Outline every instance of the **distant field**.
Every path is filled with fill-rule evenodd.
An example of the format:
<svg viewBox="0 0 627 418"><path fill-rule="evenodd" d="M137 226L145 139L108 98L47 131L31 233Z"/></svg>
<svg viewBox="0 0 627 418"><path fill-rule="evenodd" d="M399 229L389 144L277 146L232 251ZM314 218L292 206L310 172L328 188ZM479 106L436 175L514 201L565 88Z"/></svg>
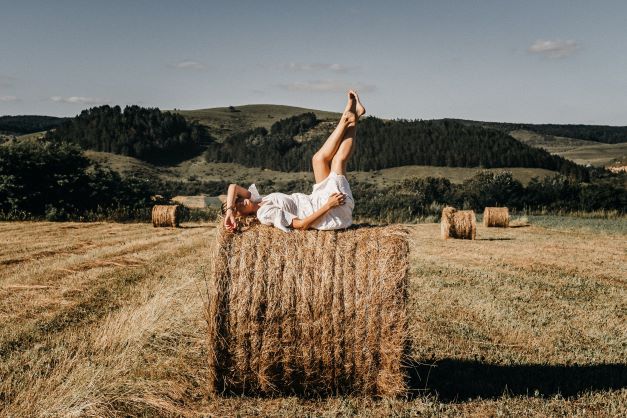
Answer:
<svg viewBox="0 0 627 418"><path fill-rule="evenodd" d="M540 134L532 131L524 130L517 130L508 133L513 137L518 140L529 145L542 148L552 153L561 152L574 149L582 146L599 145L599 142L548 135Z"/></svg>
<svg viewBox="0 0 627 418"><path fill-rule="evenodd" d="M621 162L627 162L627 143L611 144L607 144L591 141L540 134L533 132L524 130L510 131L510 135L516 139L529 145L542 148L549 152L566 158L583 165L589 164L602 167Z"/></svg>
<svg viewBox="0 0 627 418"><path fill-rule="evenodd" d="M134 158L107 153L91 151L84 152L90 158L106 165L117 171L125 174L140 173L145 176L158 177L167 180L187 180L192 176L199 180L222 180L244 184L267 180L278 182L303 179L313 181L313 172L282 172L257 168L251 168L232 163L207 163L201 156L184 162L176 166L168 167L155 166ZM475 168L420 166L404 166L369 172L349 172L349 178L375 183L381 186L391 186L411 177L425 177L429 176L449 178L453 183L460 183L476 174L481 169ZM555 175L553 171L536 168L497 168L489 171L510 170L516 178L524 184L529 182L532 177L543 177Z"/></svg>
<svg viewBox="0 0 627 418"><path fill-rule="evenodd" d="M156 229L147 224L17 222L0 224L0 337L0 416L236 416L301 416L305 415L428 416L622 416L627 408L627 342L625 328L627 319L626 236L615 228L626 220L600 220L602 229L591 229L588 220L570 219L566 229L559 218L539 226L511 229L486 229L479 225L476 241L440 240L438 224L411 225L411 259L409 305L413 397L377 400L352 397L335 397L324 399L225 397L209 398L206 392L206 350L203 302L215 230L215 224L186 224L180 229Z"/></svg>
<svg viewBox="0 0 627 418"><path fill-rule="evenodd" d="M558 153L561 156L580 164L590 164L596 166L606 166L614 164L627 164L627 143L621 143L619 144L599 144L579 147L574 149Z"/></svg>

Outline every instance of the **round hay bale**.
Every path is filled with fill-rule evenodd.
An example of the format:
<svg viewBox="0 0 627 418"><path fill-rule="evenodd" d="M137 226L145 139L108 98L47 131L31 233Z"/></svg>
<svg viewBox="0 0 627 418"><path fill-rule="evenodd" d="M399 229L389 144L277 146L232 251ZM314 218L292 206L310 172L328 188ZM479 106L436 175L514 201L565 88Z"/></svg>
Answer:
<svg viewBox="0 0 627 418"><path fill-rule="evenodd" d="M358 228L340 231L296 231L285 233L273 227L254 225L244 233L230 234L220 227L212 263L212 278L209 283L207 312L209 347L210 390L214 393L232 393L265 395L288 394L323 395L352 394L395 396L406 392L405 358L407 345L407 284L408 252L407 231L399 227Z"/></svg>
<svg viewBox="0 0 627 418"><path fill-rule="evenodd" d="M452 207L445 207L442 212L441 223L441 235L443 239L453 238L462 239L470 239L474 240L476 236L476 219L475 212L471 210L458 210Z"/></svg>
<svg viewBox="0 0 627 418"><path fill-rule="evenodd" d="M500 227L507 228L509 225L509 212L507 207L485 207L483 217L483 222L484 226L489 227Z"/></svg>
<svg viewBox="0 0 627 418"><path fill-rule="evenodd" d="M181 209L179 205L155 205L152 209L152 222L154 227L178 227L181 213Z"/></svg>

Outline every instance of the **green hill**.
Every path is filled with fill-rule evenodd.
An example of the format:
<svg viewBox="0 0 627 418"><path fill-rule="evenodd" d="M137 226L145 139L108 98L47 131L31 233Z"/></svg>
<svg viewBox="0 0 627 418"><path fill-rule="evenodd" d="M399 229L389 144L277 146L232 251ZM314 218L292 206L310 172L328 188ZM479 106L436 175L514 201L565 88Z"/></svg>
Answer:
<svg viewBox="0 0 627 418"><path fill-rule="evenodd" d="M360 142L352 167L361 169L356 176L391 184L410 176L422 177L444 175L456 183L472 176L479 166L510 169L519 180L526 184L533 175L545 176L565 169L570 173L581 171L575 166L533 149L540 148L583 164L593 161L601 165L616 161L615 154L625 153L622 146L606 146L598 142L550 135L522 129L504 132L517 124L496 124L488 122L445 120L423 121L406 121L365 118L358 135ZM123 125L116 123L103 124L105 131L90 132L90 141L99 146L87 152L88 156L123 173L155 176L165 179L232 179L244 182L259 178L289 180L308 178L309 152L333 130L340 113L290 106L266 104L249 105L190 110L175 109L170 112L183 116L190 126L201 126L206 131L208 142L200 138L200 145L211 143L219 147L241 134L240 140L247 141L251 133L268 132L268 138L276 137L273 126L278 122L310 112L318 119L316 123L282 141L288 140L294 161L299 160L298 166L284 168L269 164L258 166L231 157L211 160L209 164L198 156L185 157L164 165L154 165L134 158L102 152L119 142L118 148L133 150L138 146L115 139L107 140L103 137ZM79 138L81 125L73 133L76 143L87 142ZM25 139L42 136L40 132L20 137ZM272 150L260 143L263 154L270 154ZM142 147L148 148L148 139L142 138ZM372 176L371 169L378 169L378 175ZM123 115L118 111L115 116L122 121ZM125 134L123 140L128 142L129 136ZM492 133L496 127L499 133Z"/></svg>
<svg viewBox="0 0 627 418"><path fill-rule="evenodd" d="M627 143L608 144L572 138L547 135L525 130L510 131L510 135L516 139L526 144L544 149L553 154L558 155L582 165L590 164L594 166L603 167L618 165L624 165L627 161Z"/></svg>
<svg viewBox="0 0 627 418"><path fill-rule="evenodd" d="M502 168L507 167L542 168L586 180L589 174L586 169L560 157L552 155L545 151L525 144L500 131L448 120L416 121L397 120L387 121L372 117L365 117L358 127L357 146L351 160L356 170L367 171L413 165L430 165L434 166ZM289 123L273 124L270 131L262 127L232 134L222 141L210 144L205 153L208 162L232 162L251 167L267 168L279 171L301 171L309 169L311 157L326 139L326 135L312 135L312 141L302 142L295 139L292 128L285 130L276 125L301 126L310 118L306 115L291 117ZM308 124L305 130L312 125Z"/></svg>
<svg viewBox="0 0 627 418"><path fill-rule="evenodd" d="M190 121L195 122L207 127L211 135L221 141L230 135L258 127L262 127L269 130L272 125L279 120L310 112L314 113L319 121L335 123L340 118L340 113L282 105L262 104L247 105L191 110L182 110L176 109L172 112L180 114Z"/></svg>
<svg viewBox="0 0 627 418"><path fill-rule="evenodd" d="M0 134L16 135L16 136L49 130L58 126L68 118L62 118L49 116L35 115L18 115L16 116L0 116Z"/></svg>
<svg viewBox="0 0 627 418"><path fill-rule="evenodd" d="M509 123L478 121L458 119L451 119L468 125L479 126L498 130L507 133L519 130L526 130L545 135L578 139L603 143L623 143L627 142L627 126L592 125L574 124L540 124L518 123Z"/></svg>
<svg viewBox="0 0 627 418"><path fill-rule="evenodd" d="M304 181L313 183L313 173L309 171L285 172L244 166L236 163L207 163L203 157L198 157L184 161L176 165L167 167L155 165L135 158L103 152L85 151L87 157L126 176L133 176L147 178L155 178L168 181L220 181L235 182L246 185L256 182L263 182L272 181L278 183L285 183L295 181ZM376 184L380 186L393 186L398 185L409 178L444 177L458 184L469 179L479 172L479 168L422 166L412 165L391 168L374 171L350 171L349 178ZM519 168L513 167L506 170L511 171L515 179L526 185L534 177L543 178L553 176L556 172L539 168ZM499 171L503 169L493 169L489 171Z"/></svg>

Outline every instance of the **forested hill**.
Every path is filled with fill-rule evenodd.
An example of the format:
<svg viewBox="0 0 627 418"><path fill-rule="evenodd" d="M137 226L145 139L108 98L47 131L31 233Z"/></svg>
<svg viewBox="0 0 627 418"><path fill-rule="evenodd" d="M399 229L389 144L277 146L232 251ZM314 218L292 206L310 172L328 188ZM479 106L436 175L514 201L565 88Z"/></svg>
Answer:
<svg viewBox="0 0 627 418"><path fill-rule="evenodd" d="M46 135L49 140L74 142L84 149L120 154L158 163L175 163L192 157L205 150L205 159L210 162L231 162L250 167L266 168L283 171L311 171L311 157L327 137L329 128L335 122L327 119L321 124L315 112L307 112L275 121L268 129L254 124L248 129L235 130L220 142L208 134L207 128L189 120L180 114L135 106L119 107L106 105L85 110L75 118L66 120ZM586 168L541 149L529 146L516 140L504 132L505 123L498 129L484 128L479 122L448 120L384 120L373 117L367 117L359 122L357 144L350 165L351 170L368 171L410 165L499 168L508 167L543 168L583 180L588 178L589 172ZM264 107L266 119L270 116L271 107Z"/></svg>
<svg viewBox="0 0 627 418"><path fill-rule="evenodd" d="M359 122L356 147L350 162L351 170L367 171L409 165L424 165L458 167L532 167L553 170L585 181L589 174L587 169L561 157L552 155L541 149L528 146L500 131L461 123L451 120L415 121L385 121L371 116ZM321 135L307 142L298 142L290 135L275 128L269 132L262 127L231 135L223 143L213 142L208 148L205 155L208 162L234 162L250 167L260 167L284 171L310 171L311 157L326 137Z"/></svg>
<svg viewBox="0 0 627 418"><path fill-rule="evenodd" d="M514 123L488 122L457 119L446 119L472 126L480 126L498 130L507 133L517 130L525 130L535 132L541 134L580 139L611 144L627 142L627 126L588 125L576 124L536 124Z"/></svg>
<svg viewBox="0 0 627 418"><path fill-rule="evenodd" d="M65 121L67 118L62 118L49 116L29 115L20 115L18 116L0 116L0 133L20 135L43 131L55 128Z"/></svg>
<svg viewBox="0 0 627 418"><path fill-rule="evenodd" d="M106 105L82 111L79 115L64 122L53 131L48 133L47 138L52 140L74 142L84 149L114 153L134 157L148 161L170 163L191 157L201 152L203 145L211 141L204 127L188 122L183 116L169 112L162 112L157 108L145 108L137 106L126 106L123 111L118 105L113 107Z"/></svg>

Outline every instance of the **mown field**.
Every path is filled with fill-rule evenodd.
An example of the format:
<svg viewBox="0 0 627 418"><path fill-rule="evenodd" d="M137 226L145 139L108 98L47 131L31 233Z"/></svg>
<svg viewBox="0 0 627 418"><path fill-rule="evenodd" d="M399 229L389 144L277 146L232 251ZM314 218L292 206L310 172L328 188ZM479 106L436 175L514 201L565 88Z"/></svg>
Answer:
<svg viewBox="0 0 627 418"><path fill-rule="evenodd" d="M533 219L530 227L503 229L478 228L477 241L439 240L439 224L411 225L411 259L409 305L411 351L410 396L402 399L368 399L357 397L338 397L325 399L222 397L212 398L207 395L204 301L216 224L184 224L182 228L155 229L149 224L13 222L0 225L0 416L258 416L390 416L502 416L624 416L627 409L627 247L625 219L587 220L544 217Z"/></svg>

